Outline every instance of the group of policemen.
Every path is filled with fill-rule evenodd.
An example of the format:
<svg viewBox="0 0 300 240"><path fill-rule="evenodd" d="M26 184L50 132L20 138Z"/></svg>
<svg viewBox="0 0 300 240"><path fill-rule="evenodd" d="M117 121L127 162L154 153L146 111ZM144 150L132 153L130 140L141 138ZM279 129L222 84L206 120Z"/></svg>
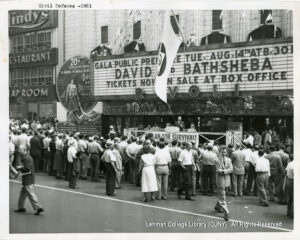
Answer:
<svg viewBox="0 0 300 240"><path fill-rule="evenodd" d="M219 142L201 144L197 147L195 142L180 142L176 140L171 142L162 138L158 141L165 144L165 150L170 155L171 161L169 165L169 191L177 191L178 197L185 194L187 200L193 200L197 189L201 190L204 195L211 196L215 195L215 186L219 199L214 210L224 213L224 219L229 220L229 212L226 202L226 194L230 194L236 197L247 195L258 195L260 204L266 208L270 201L275 201L276 195L278 204L288 204L288 216L293 217L293 154L287 154L283 145L271 145L267 147L253 146L249 143L225 146L217 144ZM58 179L64 178L69 181L69 188L78 188L77 178L98 182L101 175L106 175L106 195L115 196L115 189L121 188L121 180L140 186L141 174L139 167L144 147L150 145L154 152L158 149L157 141L153 139L153 134L149 133L139 138L123 136L119 139L113 131L106 139L98 136L90 136L79 133L65 133L49 132L42 129L33 131L24 129L10 133L10 166L12 177L18 175L14 173L24 161L24 156L32 158L33 167L31 168L31 173L42 171L54 176ZM41 209L40 205L33 205L35 209ZM22 203L18 210L22 212Z"/></svg>

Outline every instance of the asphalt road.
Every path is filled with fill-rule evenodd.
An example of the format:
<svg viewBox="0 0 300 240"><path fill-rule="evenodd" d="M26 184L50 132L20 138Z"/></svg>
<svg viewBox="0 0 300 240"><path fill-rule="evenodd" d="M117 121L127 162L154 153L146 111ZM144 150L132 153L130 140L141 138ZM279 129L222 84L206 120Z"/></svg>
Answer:
<svg viewBox="0 0 300 240"><path fill-rule="evenodd" d="M178 199L176 193L169 193L168 200L162 200L149 203L140 202L141 196L140 188L124 183L122 189L116 191L117 197L106 197L105 192L105 180L99 183L79 180L80 189L70 190L66 181L56 179L45 174L37 174L35 192L46 211L39 216L35 216L29 201L26 201L26 213L16 213L12 210L17 209L17 203L20 187L20 179L10 181L10 233L98 233L121 232L135 233L142 232L214 232L261 232L288 231L293 229L293 220L286 216L286 207L272 202L268 208L259 206L257 197L247 196L242 198L226 197L230 211L230 222L223 221L223 215L213 210L218 196L205 196L198 194L194 202ZM259 227L253 224L261 224Z"/></svg>

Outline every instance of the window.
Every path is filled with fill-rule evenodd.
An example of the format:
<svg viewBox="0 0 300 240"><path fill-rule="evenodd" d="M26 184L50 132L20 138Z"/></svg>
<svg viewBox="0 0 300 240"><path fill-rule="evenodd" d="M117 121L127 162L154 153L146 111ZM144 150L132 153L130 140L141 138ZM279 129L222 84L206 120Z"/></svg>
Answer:
<svg viewBox="0 0 300 240"><path fill-rule="evenodd" d="M104 44L108 43L108 26L102 26L101 29L101 43Z"/></svg>
<svg viewBox="0 0 300 240"><path fill-rule="evenodd" d="M46 67L44 72L45 78L45 84L47 85L51 85L52 83L52 68L50 67Z"/></svg>
<svg viewBox="0 0 300 240"><path fill-rule="evenodd" d="M212 13L212 30L221 30L222 28L222 10L213 10Z"/></svg>
<svg viewBox="0 0 300 240"><path fill-rule="evenodd" d="M133 39L135 40L140 38L141 34L141 21L136 21L138 22L134 23L133 28Z"/></svg>
<svg viewBox="0 0 300 240"><path fill-rule="evenodd" d="M51 103L40 103L39 108L39 113L40 117L52 117L54 112L53 109L53 104Z"/></svg>
<svg viewBox="0 0 300 240"><path fill-rule="evenodd" d="M176 34L179 34L179 25L178 27L179 21L179 15L177 15L174 16L172 16L170 17L171 23L173 29ZM177 25L175 18L175 17L176 16L177 21L178 23Z"/></svg>
<svg viewBox="0 0 300 240"><path fill-rule="evenodd" d="M28 33L12 37L11 42L12 45L11 48L12 53L31 52L29 51L43 50L50 49L51 47L51 32L49 31L42 31L40 32Z"/></svg>
<svg viewBox="0 0 300 240"><path fill-rule="evenodd" d="M261 24L273 23L272 22L272 10L261 10L260 12L261 20Z"/></svg>
<svg viewBox="0 0 300 240"><path fill-rule="evenodd" d="M41 67L37 68L32 68L16 69L11 71L10 86L13 87L40 87L53 84L52 83L53 79L52 73L53 75L52 67Z"/></svg>

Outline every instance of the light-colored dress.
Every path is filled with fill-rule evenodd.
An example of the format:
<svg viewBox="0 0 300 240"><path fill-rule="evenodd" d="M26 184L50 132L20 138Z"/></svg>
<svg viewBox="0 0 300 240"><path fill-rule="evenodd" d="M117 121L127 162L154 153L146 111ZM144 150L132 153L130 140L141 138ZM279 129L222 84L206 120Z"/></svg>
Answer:
<svg viewBox="0 0 300 240"><path fill-rule="evenodd" d="M143 154L141 157L142 163L143 161L142 180L142 192L144 193L149 192L153 192L158 191L158 188L156 179L155 168L154 170L155 162L155 157L153 154L149 153L147 154Z"/></svg>

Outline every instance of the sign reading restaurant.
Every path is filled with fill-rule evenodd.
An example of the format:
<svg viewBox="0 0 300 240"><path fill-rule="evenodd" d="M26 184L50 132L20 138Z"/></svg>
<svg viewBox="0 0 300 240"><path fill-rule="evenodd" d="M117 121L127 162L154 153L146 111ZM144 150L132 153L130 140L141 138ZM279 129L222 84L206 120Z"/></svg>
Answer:
<svg viewBox="0 0 300 240"><path fill-rule="evenodd" d="M293 45L291 39L286 39L279 41L267 41L263 44L260 42L228 44L224 45L224 48L218 48L200 47L195 50L178 53L174 61L168 80L169 93L175 86L177 93L186 93L192 88L197 87L200 92L212 92L213 85L217 85L220 92L225 92L234 91L235 84L238 83L240 91L278 90L287 89L293 89ZM154 94L154 83L156 74L157 62L157 52L153 52L145 56L127 57L123 57L111 59L105 58L94 61L94 96L103 97L113 95L135 95L135 88L141 88L145 94Z"/></svg>
<svg viewBox="0 0 300 240"><path fill-rule="evenodd" d="M58 16L56 10L12 10L14 11L9 11L9 35L33 31L36 29L40 30L43 29L48 29L57 27L58 22L57 20Z"/></svg>
<svg viewBox="0 0 300 240"><path fill-rule="evenodd" d="M58 52L57 48L51 48L53 49L28 53L24 53L10 54L9 59L9 67L12 68L16 68L30 66L30 67L34 66L47 65L56 65L58 61Z"/></svg>

